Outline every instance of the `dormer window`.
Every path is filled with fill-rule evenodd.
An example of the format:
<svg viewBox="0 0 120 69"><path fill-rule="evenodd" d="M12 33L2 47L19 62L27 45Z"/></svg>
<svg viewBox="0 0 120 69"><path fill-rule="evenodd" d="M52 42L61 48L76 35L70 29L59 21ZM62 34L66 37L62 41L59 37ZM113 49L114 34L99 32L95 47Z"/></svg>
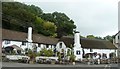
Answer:
<svg viewBox="0 0 120 69"><path fill-rule="evenodd" d="M60 48L62 48L62 43L59 44Z"/></svg>

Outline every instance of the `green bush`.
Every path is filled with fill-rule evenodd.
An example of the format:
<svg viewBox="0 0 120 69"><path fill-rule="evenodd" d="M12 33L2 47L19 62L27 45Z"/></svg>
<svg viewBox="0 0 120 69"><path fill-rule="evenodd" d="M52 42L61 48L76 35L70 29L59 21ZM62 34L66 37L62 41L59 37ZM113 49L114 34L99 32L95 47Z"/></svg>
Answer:
<svg viewBox="0 0 120 69"><path fill-rule="evenodd" d="M45 56L49 57L53 56L54 52L53 53L52 49L46 50L48 49L43 49L36 55L41 56Z"/></svg>
<svg viewBox="0 0 120 69"><path fill-rule="evenodd" d="M70 61L73 62L74 62L76 57L73 52L72 52L70 56Z"/></svg>
<svg viewBox="0 0 120 69"><path fill-rule="evenodd" d="M29 56L31 60L34 59L35 59L36 55L37 57L36 53L29 49L27 55L28 56Z"/></svg>
<svg viewBox="0 0 120 69"><path fill-rule="evenodd" d="M57 54L58 56L58 60L61 61L62 60L61 55L61 53L59 52Z"/></svg>

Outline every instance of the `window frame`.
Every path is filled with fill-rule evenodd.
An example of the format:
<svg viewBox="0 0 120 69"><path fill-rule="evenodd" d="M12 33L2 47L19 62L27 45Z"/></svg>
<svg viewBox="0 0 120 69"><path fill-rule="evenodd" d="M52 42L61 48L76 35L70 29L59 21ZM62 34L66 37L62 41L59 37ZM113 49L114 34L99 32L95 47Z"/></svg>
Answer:
<svg viewBox="0 0 120 69"><path fill-rule="evenodd" d="M62 48L62 42L59 44L60 48Z"/></svg>
<svg viewBox="0 0 120 69"><path fill-rule="evenodd" d="M81 51L79 50L77 50L76 53L77 55L81 55Z"/></svg>
<svg viewBox="0 0 120 69"><path fill-rule="evenodd" d="M46 44L46 48L49 48L49 46L50 45Z"/></svg>
<svg viewBox="0 0 120 69"><path fill-rule="evenodd" d="M23 41L22 42L21 46L22 45L27 45L27 43Z"/></svg>

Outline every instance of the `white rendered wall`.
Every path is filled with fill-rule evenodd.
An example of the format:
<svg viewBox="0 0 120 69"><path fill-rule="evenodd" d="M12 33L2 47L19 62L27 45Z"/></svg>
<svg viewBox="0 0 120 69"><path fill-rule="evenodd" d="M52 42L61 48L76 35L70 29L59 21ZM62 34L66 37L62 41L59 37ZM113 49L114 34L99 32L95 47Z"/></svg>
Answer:
<svg viewBox="0 0 120 69"><path fill-rule="evenodd" d="M2 43L2 47L7 47L12 45L16 45L20 47L22 44L22 42L18 41L10 41L10 44L4 44L6 43L4 42L8 40L4 40Z"/></svg>
<svg viewBox="0 0 120 69"><path fill-rule="evenodd" d="M81 47L75 47L73 48L74 52L75 57L76 56L75 60L78 61L83 59L82 54L83 56L83 52ZM80 51L80 54L77 54L77 51Z"/></svg>
<svg viewBox="0 0 120 69"><path fill-rule="evenodd" d="M5 39L2 43L2 47L5 47L3 48L10 46L15 45L22 48L24 51L27 47L27 42L26 45L22 45L22 42L18 41L10 41L10 44L5 44L5 40L6 41Z"/></svg>
<svg viewBox="0 0 120 69"><path fill-rule="evenodd" d="M120 43L120 33L118 33L115 37L114 42L116 43ZM119 35L119 40L118 38Z"/></svg>
<svg viewBox="0 0 120 69"><path fill-rule="evenodd" d="M52 49L52 45L48 45L48 46L47 50Z"/></svg>
<svg viewBox="0 0 120 69"><path fill-rule="evenodd" d="M118 36L119 36L118 43L120 43L120 32L118 33ZM120 31L120 30L119 30Z"/></svg>
<svg viewBox="0 0 120 69"><path fill-rule="evenodd" d="M44 44L40 44L40 47L38 47L38 43L30 43L26 42L26 45L22 45L22 42L20 41L10 41L10 44L5 44L5 40L6 41L5 39L3 42L2 40L2 48L4 45L4 48L10 46L15 45L22 48L24 50L27 48L32 50L34 48L31 46L35 46L33 45L37 46L37 51L38 53L41 49L46 48L46 45ZM49 48L46 49L52 49L53 50L55 48L54 45L49 45Z"/></svg>
<svg viewBox="0 0 120 69"><path fill-rule="evenodd" d="M78 32L74 34L74 48L73 49L75 57L76 56L75 60L78 61L83 59L82 54L83 56L83 53L80 42L80 36L79 32ZM78 51L79 53L80 54L77 53Z"/></svg>
<svg viewBox="0 0 120 69"><path fill-rule="evenodd" d="M62 50L63 48L65 52L66 48L66 44L65 46L64 42L61 41L57 43L56 48L57 51L62 52ZM62 47L60 49L60 43L62 43Z"/></svg>
<svg viewBox="0 0 120 69"><path fill-rule="evenodd" d="M101 55L104 53L107 54L107 58L109 58L109 54L115 52L117 54L117 51L113 49L92 49L93 51L92 50L93 54L95 52L102 54ZM90 50L91 49L84 49L85 55L87 53L91 53ZM116 55L116 56L117 56L118 55Z"/></svg>
<svg viewBox="0 0 120 69"><path fill-rule="evenodd" d="M37 52L39 52L43 49L46 48L47 50L51 49L54 50L54 45L49 45L47 49L45 44L40 44L39 48L37 44Z"/></svg>
<svg viewBox="0 0 120 69"><path fill-rule="evenodd" d="M79 33L75 33L74 36L74 47L81 47L80 40L80 34Z"/></svg>

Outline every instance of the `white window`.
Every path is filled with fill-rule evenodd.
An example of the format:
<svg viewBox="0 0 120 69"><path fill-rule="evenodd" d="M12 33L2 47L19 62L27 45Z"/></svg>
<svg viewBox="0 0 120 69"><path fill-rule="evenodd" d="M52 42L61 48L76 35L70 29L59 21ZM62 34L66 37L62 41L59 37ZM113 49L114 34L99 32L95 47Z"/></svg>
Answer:
<svg viewBox="0 0 120 69"><path fill-rule="evenodd" d="M62 48L62 43L59 44L60 48Z"/></svg>
<svg viewBox="0 0 120 69"><path fill-rule="evenodd" d="M4 44L10 44L10 41L8 40L4 42L6 43Z"/></svg>
<svg viewBox="0 0 120 69"><path fill-rule="evenodd" d="M90 52L93 52L93 49L90 49Z"/></svg>
<svg viewBox="0 0 120 69"><path fill-rule="evenodd" d="M22 45L26 45L26 42L22 42Z"/></svg>
<svg viewBox="0 0 120 69"><path fill-rule="evenodd" d="M81 52L79 50L75 52L77 53L75 54L80 55Z"/></svg>
<svg viewBox="0 0 120 69"><path fill-rule="evenodd" d="M43 48L46 48L46 46L47 45L43 44Z"/></svg>

